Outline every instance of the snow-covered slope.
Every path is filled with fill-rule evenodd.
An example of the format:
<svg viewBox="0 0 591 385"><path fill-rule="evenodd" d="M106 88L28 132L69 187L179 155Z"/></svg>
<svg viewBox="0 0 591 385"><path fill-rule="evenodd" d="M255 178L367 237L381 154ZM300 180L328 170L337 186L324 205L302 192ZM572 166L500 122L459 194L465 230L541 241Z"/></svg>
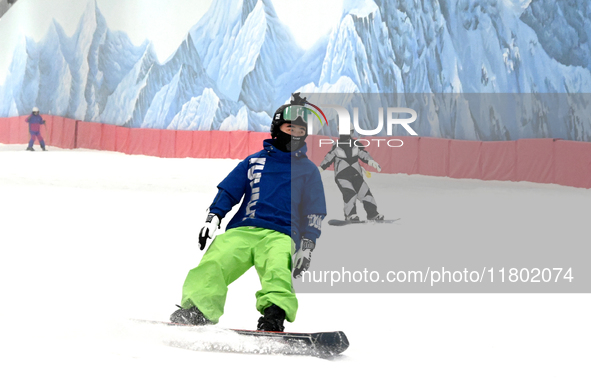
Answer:
<svg viewBox="0 0 591 385"><path fill-rule="evenodd" d="M25 152L22 145L0 145L0 165L0 182L1 240L0 299L4 310L0 322L0 334L3 357L0 384L132 384L155 385L189 383L249 384L279 381L283 384L501 384L512 385L589 384L588 351L591 344L589 294L482 294L334 293L298 294L299 310L295 323L286 325L289 331L345 330L352 344L342 357L328 361L317 358L206 352L173 348L170 343L176 340L198 349L207 333L175 333L171 328L146 326L130 322L132 318L166 320L176 308L187 272L198 264L203 252L199 250L196 236L221 179L237 165L236 159L165 159L106 152L49 148L49 152ZM537 254L539 262L557 260L563 255L588 256L588 219L591 215L588 190L554 185L466 180L420 176L374 174L368 182L379 205L393 201L389 215L403 217L398 225L349 227L323 226L310 268L318 271L324 260L361 250L365 262L374 255L389 261L393 269L416 256L476 260L487 252L491 262L499 255ZM254 295L261 285L253 268L230 286L225 311L218 327L254 328L258 317ZM321 173L328 198L329 219L342 216L342 199L330 170ZM388 254L374 246L374 238L388 239L392 249ZM536 267L561 267L560 263ZM332 236L341 242L328 243Z"/></svg>

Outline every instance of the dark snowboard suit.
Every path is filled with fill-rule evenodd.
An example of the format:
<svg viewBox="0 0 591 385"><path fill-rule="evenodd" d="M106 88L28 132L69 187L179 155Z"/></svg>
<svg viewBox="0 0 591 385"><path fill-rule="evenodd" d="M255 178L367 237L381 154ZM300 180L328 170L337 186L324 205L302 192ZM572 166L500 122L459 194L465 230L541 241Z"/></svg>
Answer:
<svg viewBox="0 0 591 385"><path fill-rule="evenodd" d="M344 204L344 213L346 218L356 214L356 200L359 199L363 204L368 220L378 215L377 204L368 186L363 177L363 171L358 161L361 160L366 163L370 162L373 159L367 151L362 147L355 146L349 135L341 135L338 140L327 154L319 166L325 171L334 161L335 177L335 181L343 196Z"/></svg>

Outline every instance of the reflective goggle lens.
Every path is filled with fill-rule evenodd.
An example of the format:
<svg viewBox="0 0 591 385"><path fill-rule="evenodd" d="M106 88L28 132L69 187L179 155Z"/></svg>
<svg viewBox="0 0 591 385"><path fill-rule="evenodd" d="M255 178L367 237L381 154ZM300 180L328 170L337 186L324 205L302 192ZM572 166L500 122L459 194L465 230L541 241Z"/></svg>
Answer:
<svg viewBox="0 0 591 385"><path fill-rule="evenodd" d="M294 121L299 118L303 120L303 121L307 123L308 121L308 117L309 111L306 107L300 106L289 106L284 109L283 114L283 119L287 121Z"/></svg>

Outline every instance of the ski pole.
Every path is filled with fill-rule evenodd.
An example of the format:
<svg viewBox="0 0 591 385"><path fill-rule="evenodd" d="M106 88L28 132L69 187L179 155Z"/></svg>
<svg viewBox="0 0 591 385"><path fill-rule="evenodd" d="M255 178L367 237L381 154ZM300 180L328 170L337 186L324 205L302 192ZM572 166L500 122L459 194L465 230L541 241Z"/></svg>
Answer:
<svg viewBox="0 0 591 385"><path fill-rule="evenodd" d="M50 141L50 139L48 129L45 121L44 119L42 124L45 128L45 135L47 139L47 141L46 145L48 145Z"/></svg>

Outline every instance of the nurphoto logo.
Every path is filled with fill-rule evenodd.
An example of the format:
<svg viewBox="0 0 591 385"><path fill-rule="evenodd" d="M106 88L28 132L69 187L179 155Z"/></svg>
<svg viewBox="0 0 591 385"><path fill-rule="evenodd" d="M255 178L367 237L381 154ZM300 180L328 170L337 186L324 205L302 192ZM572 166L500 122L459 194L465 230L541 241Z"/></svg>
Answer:
<svg viewBox="0 0 591 385"><path fill-rule="evenodd" d="M417 112L411 108L393 107L387 107L385 115L383 106L378 108L378 124L376 128L370 129L362 129L359 124L359 110L356 106L353 110L353 125L355 132L361 135L368 136L378 135L384 129L384 114L386 117L386 135L391 136L393 132L393 127L399 125L403 127L407 133L414 136L419 136L410 125L417 119ZM351 126L351 119L349 111L345 108L339 105L323 105L323 108L333 108L337 113L339 121L338 125L339 135L348 135L352 133ZM402 147L403 141L399 139L357 139L355 140L351 139L348 145L359 147L367 147L372 144L377 143L378 148L383 141L388 147ZM334 144L334 140L330 139L320 139L320 147L324 144ZM313 134L313 125L311 120L308 120L308 134ZM409 114L411 117L398 117L402 114ZM320 107L314 106L324 116L325 116Z"/></svg>

